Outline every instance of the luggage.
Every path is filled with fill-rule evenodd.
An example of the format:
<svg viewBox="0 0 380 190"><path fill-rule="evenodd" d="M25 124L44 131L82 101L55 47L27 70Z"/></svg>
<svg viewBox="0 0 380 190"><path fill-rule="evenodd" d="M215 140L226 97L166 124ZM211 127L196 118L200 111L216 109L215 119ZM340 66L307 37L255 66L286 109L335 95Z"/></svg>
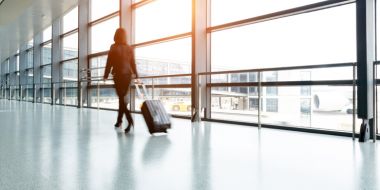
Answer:
<svg viewBox="0 0 380 190"><path fill-rule="evenodd" d="M171 123L169 114L166 111L161 101L159 100L151 100L147 98L147 92L144 84L141 84L144 94L141 93L139 86L139 84L135 84L138 95L145 100L142 105L141 110L144 118L149 130L150 134L162 132L167 133L167 129L171 128Z"/></svg>

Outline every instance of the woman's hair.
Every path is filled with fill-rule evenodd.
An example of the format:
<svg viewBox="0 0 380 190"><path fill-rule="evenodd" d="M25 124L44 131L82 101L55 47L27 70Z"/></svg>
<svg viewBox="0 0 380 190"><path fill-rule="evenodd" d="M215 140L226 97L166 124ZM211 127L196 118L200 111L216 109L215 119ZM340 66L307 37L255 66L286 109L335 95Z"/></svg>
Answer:
<svg viewBox="0 0 380 190"><path fill-rule="evenodd" d="M125 29L121 28L118 28L115 33L114 38L115 43L120 44L124 44L128 43L126 41L126 33Z"/></svg>

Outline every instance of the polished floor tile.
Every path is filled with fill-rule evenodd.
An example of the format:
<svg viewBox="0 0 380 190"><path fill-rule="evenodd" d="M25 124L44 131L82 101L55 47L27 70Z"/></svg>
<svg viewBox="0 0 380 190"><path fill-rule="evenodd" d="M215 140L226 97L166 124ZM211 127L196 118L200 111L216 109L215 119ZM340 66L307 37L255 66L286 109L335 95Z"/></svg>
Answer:
<svg viewBox="0 0 380 190"><path fill-rule="evenodd" d="M134 115L136 127L132 133L125 135L122 130L115 130L113 126L117 112L91 109L79 109L72 107L54 106L13 101L0 100L0 189L65 189L88 189L92 190L131 189L151 190L156 189L168 190L249 189L320 189L344 190L357 189L380 189L380 158L378 145L371 143L360 144L346 137L341 137L276 130L215 123L204 122L192 125L189 120L173 119L173 129L166 135L151 136L147 130L141 115Z"/></svg>

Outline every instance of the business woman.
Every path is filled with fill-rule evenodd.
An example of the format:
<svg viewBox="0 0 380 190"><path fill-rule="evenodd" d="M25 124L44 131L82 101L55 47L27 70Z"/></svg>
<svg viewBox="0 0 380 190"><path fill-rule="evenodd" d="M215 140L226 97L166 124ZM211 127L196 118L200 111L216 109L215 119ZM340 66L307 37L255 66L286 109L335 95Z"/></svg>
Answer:
<svg viewBox="0 0 380 190"><path fill-rule="evenodd" d="M126 31L122 28L118 28L115 33L114 38L115 43L111 45L108 55L104 76L103 78L106 79L108 78L110 72L112 73L116 91L119 99L119 106L117 119L115 127L120 127L122 123L122 119L124 112L128 121L128 125L126 129L125 128L125 133L128 133L133 125L134 125L132 117L130 112L127 108L125 97L128 92L130 83L133 78L138 78L133 49L127 44L126 37Z"/></svg>

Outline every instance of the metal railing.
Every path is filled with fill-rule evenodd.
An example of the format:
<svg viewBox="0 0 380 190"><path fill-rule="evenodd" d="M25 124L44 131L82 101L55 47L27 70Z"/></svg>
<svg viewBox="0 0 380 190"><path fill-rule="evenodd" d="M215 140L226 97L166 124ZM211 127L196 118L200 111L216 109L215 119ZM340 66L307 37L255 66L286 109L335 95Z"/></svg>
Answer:
<svg viewBox="0 0 380 190"><path fill-rule="evenodd" d="M207 72L202 72L198 74L198 88L200 91L205 89L209 89L213 87L257 87L257 99L258 103L257 114L257 124L259 129L261 129L262 123L262 109L263 107L262 102L263 94L262 87L278 87L301 86L328 85L337 85L352 86L352 98L353 102L352 121L352 138L355 139L356 125L356 63L339 63L337 64L309 65L307 66L280 67L274 68L250 69L242 70L225 71ZM340 67L352 67L352 79L348 80L311 80L285 81L263 81L263 73L268 72L275 72L297 70L303 71L304 70L322 69L331 68L338 68ZM243 73L257 73L257 81L253 82L221 82L217 83L212 81L212 75L242 74ZM194 113L193 117L201 117L201 110L206 110L198 107ZM205 85L201 89L201 84ZM197 98L201 101L202 98ZM202 83L201 81L207 81Z"/></svg>
<svg viewBox="0 0 380 190"><path fill-rule="evenodd" d="M352 86L352 99L353 103L352 118L352 138L355 139L356 127L356 63L341 63L337 64L330 64L288 67L253 69L228 71L206 72L198 73L198 84L198 89L205 89L200 87L201 84L207 89L218 87L256 87L257 89L258 106L257 113L258 117L257 124L260 130L262 126L262 110L263 104L262 100L264 87L306 86L325 85ZM97 104L96 108L100 109L102 107L99 104L101 96L100 90L103 88L113 88L114 86L111 79L104 81L101 76L95 77L87 77L87 74L83 74L84 77L79 81L69 81L45 83L39 83L31 85L1 85L1 97L11 99L15 99L15 94L19 93L19 96L22 101L26 97L27 101L31 97L35 98L36 90L40 90L39 95L42 99L40 102L49 102L42 100L44 99L44 92L47 88L53 93L49 95L51 104L57 103L54 99L56 90L51 90L52 89L57 89L60 94L59 100L61 100L58 104L66 105L70 104L72 105L81 101L78 96L76 97L68 95L68 90L74 89L78 90L84 90L88 91L92 89L96 89L96 100ZM334 68L340 68L343 67L352 67L352 78L347 80L308 80L286 81L267 81L263 80L263 73L275 71L308 70ZM166 84L157 79L164 78L189 77L193 74L175 74L173 75L148 76L140 77L140 79L144 81L147 87L152 89L152 97L155 98L154 92L156 88L191 88L191 78L189 83L184 83L174 84L167 82ZM257 81L253 82L212 82L211 77L215 75L225 75L238 74L241 73L257 73ZM92 70L104 68L83 69L79 72L90 73ZM72 103L68 103L69 97L77 98L76 102ZM199 106L196 112L200 116L201 109ZM380 80L376 80L376 85L380 85ZM30 94L30 89L33 88L33 95ZM380 62L375 62L374 66L380 64ZM206 81L200 84L199 82Z"/></svg>
<svg viewBox="0 0 380 190"><path fill-rule="evenodd" d="M191 74L172 74L170 75L148 76L143 76L138 78L147 86L145 87L151 90L151 96L154 100L156 98L155 89L170 88L191 88ZM111 75L110 78L112 79L103 80L103 76L97 76L91 77L91 71L94 70L104 69L104 67L97 67L99 68L82 69L81 72L83 77L82 77L80 82L86 84L80 86L86 86L85 89L88 89L88 95L91 89L95 90L95 100L96 106L86 106L99 109L101 108L100 103L101 102L100 91L102 89L110 88L114 88L114 84ZM136 95L134 90L135 88L132 84L130 88L129 98L135 97ZM175 82L175 78L182 78L184 77L189 77L188 82ZM162 80L160 79L167 78L167 80Z"/></svg>

